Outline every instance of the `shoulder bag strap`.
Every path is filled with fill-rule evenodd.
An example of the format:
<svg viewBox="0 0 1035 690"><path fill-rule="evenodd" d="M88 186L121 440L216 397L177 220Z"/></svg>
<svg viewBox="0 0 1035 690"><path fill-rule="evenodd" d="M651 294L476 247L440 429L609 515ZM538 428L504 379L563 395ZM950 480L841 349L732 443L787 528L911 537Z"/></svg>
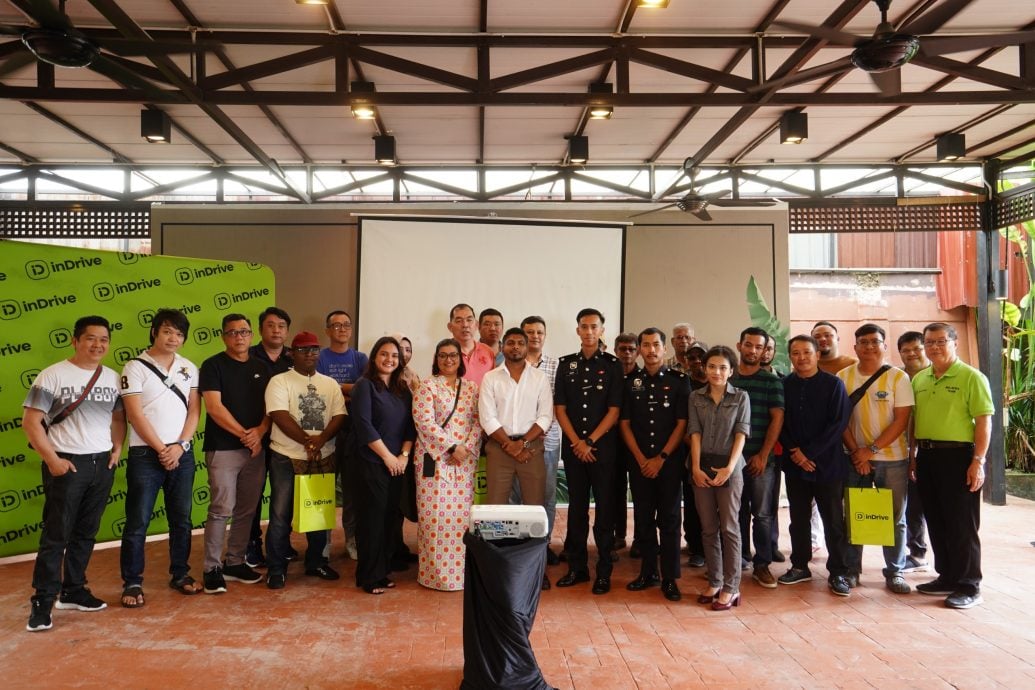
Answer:
<svg viewBox="0 0 1035 690"><path fill-rule="evenodd" d="M103 368L102 366L98 366L87 383L81 395L74 401L55 416L46 427L52 427L63 421L77 409L77 408L86 398L99 378Z"/></svg>
<svg viewBox="0 0 1035 690"><path fill-rule="evenodd" d="M457 408L463 381L463 378L457 378L457 388L456 395L454 399L453 407L451 411L444 421L441 423L441 427L445 429L455 412Z"/></svg>
<svg viewBox="0 0 1035 690"><path fill-rule="evenodd" d="M858 388L849 395L849 398L853 407L860 401L869 387L886 372L892 367L886 364L880 367L877 371Z"/></svg>
<svg viewBox="0 0 1035 690"><path fill-rule="evenodd" d="M141 358L132 358L132 361L136 361L142 363L158 377L166 387L174 393L189 410L189 405L186 397L181 390L177 388L170 377L165 375L155 366L151 363Z"/></svg>

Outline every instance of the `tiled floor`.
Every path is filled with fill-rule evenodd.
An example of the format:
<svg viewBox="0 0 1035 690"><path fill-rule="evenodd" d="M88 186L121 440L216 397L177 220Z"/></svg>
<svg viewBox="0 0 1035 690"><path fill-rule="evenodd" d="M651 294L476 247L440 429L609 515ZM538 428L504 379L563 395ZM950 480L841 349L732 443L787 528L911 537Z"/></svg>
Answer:
<svg viewBox="0 0 1035 690"><path fill-rule="evenodd" d="M1011 498L1008 507L984 507L984 605L968 611L947 610L936 597L891 595L883 586L878 549L867 549L862 586L846 600L830 595L819 564L814 582L765 591L746 578L742 606L730 612L713 612L695 604L693 595L674 605L664 600L657 589L631 594L623 586L635 576L635 565L625 554L616 566L613 592L601 597L590 595L589 585L543 593L532 641L546 680L556 687L585 689L717 687L1035 688L1035 579L1029 577L1035 560L1035 503ZM225 595L184 597L166 587L164 541L148 544L147 605L138 611L119 608L118 550L98 550L90 569L93 591L112 605L95 614L55 610L53 630L34 634L25 633L32 563L0 565L0 656L4 688L40 687L135 688L458 688L463 674L462 595L427 591L416 585L414 571L398 573L399 588L377 598L351 587L354 563L343 558L340 532L335 535L333 564L344 576L338 583L302 577L299 564L291 567L287 589L274 593L262 585L231 584ZM700 570L683 569L683 595L694 594L704 585ZM193 562L200 563L201 537L195 537ZM930 576L916 573L907 577L914 585ZM564 572L564 566L550 568L554 580Z"/></svg>

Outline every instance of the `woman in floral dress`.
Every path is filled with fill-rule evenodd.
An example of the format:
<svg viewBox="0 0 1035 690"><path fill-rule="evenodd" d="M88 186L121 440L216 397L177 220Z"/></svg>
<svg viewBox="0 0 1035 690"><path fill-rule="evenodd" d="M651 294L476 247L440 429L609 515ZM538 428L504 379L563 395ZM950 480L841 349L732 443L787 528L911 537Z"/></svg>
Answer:
<svg viewBox="0 0 1035 690"><path fill-rule="evenodd" d="M444 339L437 344L430 378L423 381L414 399L413 416L417 432L416 451L419 561L418 582L428 588L446 591L463 590L465 549L462 539L467 526L474 493L474 476L478 461L482 433L478 420L478 384L463 379L465 368L460 353L460 343L454 339Z"/></svg>

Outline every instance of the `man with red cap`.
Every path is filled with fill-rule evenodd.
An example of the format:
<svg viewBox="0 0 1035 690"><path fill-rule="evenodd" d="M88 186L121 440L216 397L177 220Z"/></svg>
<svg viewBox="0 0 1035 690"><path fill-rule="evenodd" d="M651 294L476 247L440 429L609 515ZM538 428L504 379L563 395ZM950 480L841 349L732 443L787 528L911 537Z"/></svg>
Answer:
<svg viewBox="0 0 1035 690"><path fill-rule="evenodd" d="M344 398L339 384L332 378L316 372L320 348L316 334L302 330L292 341L293 369L272 377L267 387L265 397L266 410L273 423L271 432L269 474L271 488L270 521L267 533L268 563L267 585L271 590L285 587L288 558L283 548L289 534L294 498L294 474L334 472L335 435L346 415ZM340 576L327 563L324 553L327 537L326 530L307 532L308 546L305 556L305 575L335 581Z"/></svg>

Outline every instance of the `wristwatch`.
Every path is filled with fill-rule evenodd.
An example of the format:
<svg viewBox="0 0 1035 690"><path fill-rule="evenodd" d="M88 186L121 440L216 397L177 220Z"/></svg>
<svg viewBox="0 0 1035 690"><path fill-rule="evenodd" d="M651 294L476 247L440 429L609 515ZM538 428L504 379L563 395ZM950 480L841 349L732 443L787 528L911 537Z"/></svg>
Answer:
<svg viewBox="0 0 1035 690"><path fill-rule="evenodd" d="M532 443L528 440L522 440L522 446L524 449L528 449Z"/></svg>
<svg viewBox="0 0 1035 690"><path fill-rule="evenodd" d="M179 440L175 442L182 447L184 452L189 452L191 449L191 442L188 440Z"/></svg>
<svg viewBox="0 0 1035 690"><path fill-rule="evenodd" d="M663 460L667 460L669 457L669 453L663 451L659 453L659 457Z"/></svg>
<svg viewBox="0 0 1035 690"><path fill-rule="evenodd" d="M876 454L880 451L880 448L875 444L871 444L868 448L868 449L871 453Z"/></svg>

